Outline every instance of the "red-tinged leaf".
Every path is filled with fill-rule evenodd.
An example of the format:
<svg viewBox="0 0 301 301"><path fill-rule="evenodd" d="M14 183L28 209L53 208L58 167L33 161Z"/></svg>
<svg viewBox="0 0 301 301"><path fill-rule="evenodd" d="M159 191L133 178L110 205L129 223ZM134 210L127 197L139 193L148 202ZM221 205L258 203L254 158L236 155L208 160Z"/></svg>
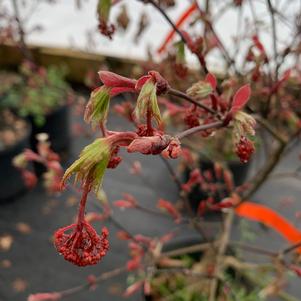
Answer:
<svg viewBox="0 0 301 301"><path fill-rule="evenodd" d="M115 207L124 208L134 208L137 206L131 202L124 200L118 200L113 203Z"/></svg>
<svg viewBox="0 0 301 301"><path fill-rule="evenodd" d="M131 236L125 231L119 230L121 231L118 231L116 235L118 239L123 240L130 240L131 238Z"/></svg>
<svg viewBox="0 0 301 301"><path fill-rule="evenodd" d="M126 267L127 265L127 270L129 271L133 271L139 269L141 266L141 257L139 256L137 256L132 259L128 261L127 262Z"/></svg>
<svg viewBox="0 0 301 301"><path fill-rule="evenodd" d="M215 90L217 86L217 81L215 75L211 74L213 73L208 73L206 76L205 81L209 83L210 83L211 86L213 90Z"/></svg>
<svg viewBox="0 0 301 301"><path fill-rule="evenodd" d="M271 228L277 232L281 235L287 240L293 244L301 241L301 232L293 225L283 217L273 210L265 206L250 202L244 202L235 209L237 215L252 220L263 223L265 225ZM296 250L301 254L301 248Z"/></svg>
<svg viewBox="0 0 301 301"><path fill-rule="evenodd" d="M157 205L158 208L161 209L165 210L168 213L174 218L175 222L179 223L181 218L180 214L176 208L172 203L168 201L163 199L159 199Z"/></svg>
<svg viewBox="0 0 301 301"><path fill-rule="evenodd" d="M151 243L152 239L143 235L139 234L136 234L138 235L134 235L136 236L134 237L136 241L147 245Z"/></svg>
<svg viewBox="0 0 301 301"><path fill-rule="evenodd" d="M135 87L137 91L138 90L140 91L147 81L151 79L151 76L150 75L146 75L141 77L137 80Z"/></svg>
<svg viewBox="0 0 301 301"><path fill-rule="evenodd" d="M189 17L190 16L191 16L193 12L197 10L197 5L198 4L194 3L188 7L179 18L175 24L175 26L179 29ZM158 52L159 54L165 51L169 43L170 43L176 32L173 28L168 34L162 44L158 50Z"/></svg>
<svg viewBox="0 0 301 301"><path fill-rule="evenodd" d="M140 280L136 282L128 287L124 293L123 296L126 297L132 296L132 295L141 289L144 284L144 280Z"/></svg>
<svg viewBox="0 0 301 301"><path fill-rule="evenodd" d="M125 92L133 93L137 91L133 88L127 87L115 87L110 90L110 96L113 97L118 95L122 93L127 93Z"/></svg>
<svg viewBox="0 0 301 301"><path fill-rule="evenodd" d="M168 233L160 237L160 241L161 243L165 243L169 241L174 238L176 234L173 232L169 232L171 233Z"/></svg>
<svg viewBox="0 0 301 301"><path fill-rule="evenodd" d="M249 99L251 94L251 89L249 85L249 84L242 86L236 93L234 96L232 105L231 112L234 113L240 110L245 106Z"/></svg>
<svg viewBox="0 0 301 301"><path fill-rule="evenodd" d="M101 81L102 81L105 86L114 88L115 87L125 87L135 89L136 81L137 80L127 78L119 75L112 72L106 71L99 71L98 73Z"/></svg>
<svg viewBox="0 0 301 301"><path fill-rule="evenodd" d="M263 45L260 41L258 36L256 35L255 34L252 38L253 41L255 46L261 53L265 53L265 50Z"/></svg>
<svg viewBox="0 0 301 301"><path fill-rule="evenodd" d="M27 301L56 301L61 299L62 297L63 296L59 293L54 292L52 293L43 293L31 294L27 299Z"/></svg>

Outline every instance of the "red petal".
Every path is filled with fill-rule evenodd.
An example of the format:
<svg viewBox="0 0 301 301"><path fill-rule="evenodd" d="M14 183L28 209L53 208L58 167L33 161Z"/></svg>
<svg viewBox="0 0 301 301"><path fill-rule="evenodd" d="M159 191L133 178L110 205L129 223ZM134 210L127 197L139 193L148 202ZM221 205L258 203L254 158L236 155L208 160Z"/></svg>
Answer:
<svg viewBox="0 0 301 301"><path fill-rule="evenodd" d="M217 81L215 76L211 73L208 73L206 76L205 81L209 83L210 83L211 87L215 90L217 85Z"/></svg>
<svg viewBox="0 0 301 301"><path fill-rule="evenodd" d="M136 80L130 79L108 71L99 71L98 73L101 80L105 86L110 87L122 87L135 88Z"/></svg>
<svg viewBox="0 0 301 301"><path fill-rule="evenodd" d="M234 113L242 109L248 101L250 97L251 93L250 85L248 84L243 86L235 93L232 105L231 112Z"/></svg>

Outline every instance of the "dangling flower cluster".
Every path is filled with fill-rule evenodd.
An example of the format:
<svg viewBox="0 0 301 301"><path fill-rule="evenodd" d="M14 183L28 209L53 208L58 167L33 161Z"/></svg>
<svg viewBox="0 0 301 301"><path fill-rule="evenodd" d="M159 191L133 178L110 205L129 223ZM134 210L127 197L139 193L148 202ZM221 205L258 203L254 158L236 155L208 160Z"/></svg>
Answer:
<svg viewBox="0 0 301 301"><path fill-rule="evenodd" d="M85 221L81 221L76 224L72 224L66 227L57 230L54 236L55 240L54 239L55 246L58 252L63 255L65 259L71 262L76 265L81 266L93 265L99 262L106 254L109 248L108 235L109 234L107 228L103 228L101 236L99 236L93 227L89 223ZM67 232L72 231L69 233Z"/></svg>
<svg viewBox="0 0 301 301"><path fill-rule="evenodd" d="M254 152L255 150L253 142L244 136L241 136L239 143L237 143L235 151L239 158L242 163L247 163Z"/></svg>
<svg viewBox="0 0 301 301"><path fill-rule="evenodd" d="M255 150L254 143L247 136L254 136L255 132L254 127L255 129L256 122L253 117L241 111L240 111L235 114L233 121L234 127L233 134L233 138L235 145L235 151L239 158L242 163L248 162L251 156Z"/></svg>
<svg viewBox="0 0 301 301"><path fill-rule="evenodd" d="M238 90L234 96L231 108L224 120L226 126L231 120L233 123L233 140L235 147L235 152L243 163L249 162L248 161L255 150L254 144L249 138L249 136L254 136L256 123L255 119L250 115L242 111L241 111L248 101L250 97L251 91L249 85L245 85Z"/></svg>

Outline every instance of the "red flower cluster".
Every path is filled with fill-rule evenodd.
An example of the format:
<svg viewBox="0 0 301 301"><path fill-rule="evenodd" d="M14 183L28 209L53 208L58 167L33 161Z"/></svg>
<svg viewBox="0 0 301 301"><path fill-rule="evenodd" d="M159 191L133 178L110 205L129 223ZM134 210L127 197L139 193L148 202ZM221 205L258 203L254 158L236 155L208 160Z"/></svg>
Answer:
<svg viewBox="0 0 301 301"><path fill-rule="evenodd" d="M238 156L239 157L241 162L244 163L248 162L251 156L254 152L255 150L253 142L244 136L243 135L240 139L239 143L236 145L236 149L235 151Z"/></svg>
<svg viewBox="0 0 301 301"><path fill-rule="evenodd" d="M66 227L57 230L54 236L55 240L54 242L57 250L67 260L79 266L93 265L97 263L105 256L107 251L109 247L109 243L107 238L109 234L107 228L103 228L102 231L101 238L97 233L93 227L86 221L81 222L76 224L72 224ZM65 233L71 230L71 233Z"/></svg>

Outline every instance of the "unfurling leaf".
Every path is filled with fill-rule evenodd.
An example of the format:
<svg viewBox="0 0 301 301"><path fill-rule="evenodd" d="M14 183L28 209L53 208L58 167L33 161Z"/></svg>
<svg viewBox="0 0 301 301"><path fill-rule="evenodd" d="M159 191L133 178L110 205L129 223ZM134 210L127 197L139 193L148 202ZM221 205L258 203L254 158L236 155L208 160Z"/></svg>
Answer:
<svg viewBox="0 0 301 301"><path fill-rule="evenodd" d="M213 88L211 83L206 81L198 81L198 82L194 84L187 90L187 94L192 97L195 97L201 99L208 97L213 91Z"/></svg>
<svg viewBox="0 0 301 301"><path fill-rule="evenodd" d="M161 115L157 100L157 91L156 84L153 83L152 79L148 79L144 84L141 89L140 93L138 97L136 107L134 113L137 119L141 120L146 117L149 112L153 118L154 117L157 123L160 124L161 122Z"/></svg>
<svg viewBox="0 0 301 301"><path fill-rule="evenodd" d="M94 90L91 94L90 99L86 107L85 112L84 119L87 123L91 123L92 128L96 129L96 126L103 122L107 119L108 111L109 111L110 95L110 88L105 88L107 87L103 86L102 87Z"/></svg>
<svg viewBox="0 0 301 301"><path fill-rule="evenodd" d="M111 143L109 142L109 138L99 138L92 143L85 147L80 154L79 158L67 169L63 177L62 182L62 186L74 173L76 176L74 181L81 181L82 183L89 182L91 183L91 187L97 192L99 189L111 155L112 149Z"/></svg>

